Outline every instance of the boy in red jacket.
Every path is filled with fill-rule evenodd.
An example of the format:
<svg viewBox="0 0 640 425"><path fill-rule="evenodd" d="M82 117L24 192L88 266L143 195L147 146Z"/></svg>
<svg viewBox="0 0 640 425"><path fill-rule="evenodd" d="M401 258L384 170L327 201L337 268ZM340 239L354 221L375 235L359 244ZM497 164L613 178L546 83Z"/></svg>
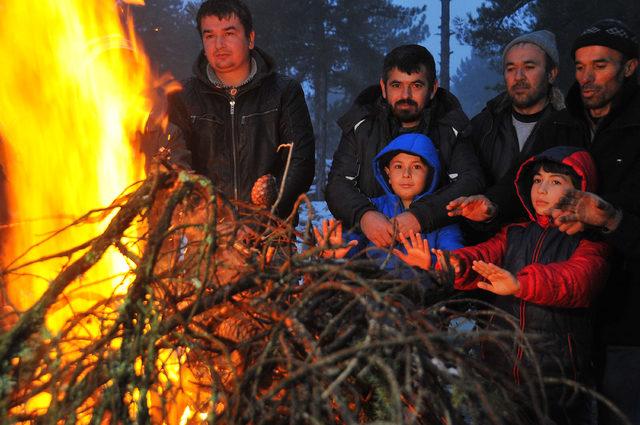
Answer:
<svg viewBox="0 0 640 425"><path fill-rule="evenodd" d="M568 235L559 231L549 213L568 189L595 192L596 174L593 159L586 151L570 147L554 147L525 162L520 169L515 182L518 195L529 215L531 221L508 225L492 238L481 244L452 251L450 260L456 271L455 287L464 290L483 289L496 294L494 305L515 317L523 333L537 336L530 339L534 354L543 376L569 378L590 386L593 380L591 364L592 327L589 308L606 277L608 247L602 242L590 240L583 235ZM590 423L590 399L583 395L569 397L567 387L547 387L547 398L550 418L559 424ZM431 266L430 250L415 234L406 243L408 254L403 259L410 264L426 268ZM515 380L519 382L522 368L529 365L520 346L515 354L515 361L510 366ZM493 356L487 360L500 364L500 360ZM441 257L442 251L434 250Z"/></svg>

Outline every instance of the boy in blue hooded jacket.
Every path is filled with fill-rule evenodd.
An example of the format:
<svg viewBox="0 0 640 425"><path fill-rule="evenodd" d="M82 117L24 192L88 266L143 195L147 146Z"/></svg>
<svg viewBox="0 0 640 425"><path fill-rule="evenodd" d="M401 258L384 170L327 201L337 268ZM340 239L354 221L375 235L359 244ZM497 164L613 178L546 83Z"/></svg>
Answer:
<svg viewBox="0 0 640 425"><path fill-rule="evenodd" d="M432 194L438 187L442 171L438 153L430 139L423 134L415 133L406 133L397 137L377 154L372 164L377 181L385 191L385 195L369 199L378 211L391 218L407 210L412 203ZM422 238L428 240L429 246L447 250L461 248L463 244L462 233L456 224L443 227L435 231L422 234ZM368 257L381 260L387 258L387 252L376 247L358 231L347 236L350 241L346 249L324 250L325 256L343 257L352 246L358 245L359 249L349 254L352 256L366 248ZM325 236L328 232L333 246L342 242L334 237L341 234L341 228L332 223L323 222L323 232L314 227L315 236L322 245L326 245ZM392 270L402 265L396 257L390 257L387 261L385 269ZM405 253L404 247L393 250L402 257ZM404 236L400 234L399 237L403 240Z"/></svg>

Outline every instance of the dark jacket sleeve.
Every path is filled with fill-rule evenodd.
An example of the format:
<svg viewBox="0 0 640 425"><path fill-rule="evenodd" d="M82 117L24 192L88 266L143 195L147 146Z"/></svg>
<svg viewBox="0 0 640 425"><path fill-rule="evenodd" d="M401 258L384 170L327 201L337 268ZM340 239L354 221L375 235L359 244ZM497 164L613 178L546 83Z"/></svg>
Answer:
<svg viewBox="0 0 640 425"><path fill-rule="evenodd" d="M361 164L357 154L355 131L352 129L343 133L340 143L334 155L325 194L325 198L332 215L343 222L345 228L352 228L359 225L360 219L367 211L376 209L367 196L359 190L358 185Z"/></svg>
<svg viewBox="0 0 640 425"><path fill-rule="evenodd" d="M313 180L315 172L315 139L307 105L300 84L292 80L283 95L280 129L280 140L281 144L278 148L281 153L284 162L286 165L289 152L288 143L293 145L289 167L286 171L286 180L280 201L276 210L276 214L281 217L289 215L297 198L308 190Z"/></svg>
<svg viewBox="0 0 640 425"><path fill-rule="evenodd" d="M625 257L631 259L640 260L640 230L640 216L632 214L623 210L623 214L621 222L616 230L606 235L606 240L619 252L624 253Z"/></svg>
<svg viewBox="0 0 640 425"><path fill-rule="evenodd" d="M484 177L471 143L465 138L461 137L455 140L449 161L445 165L446 173L449 179L443 186L431 195L414 202L409 209L417 218L420 223L422 232L429 232L456 221L447 215L446 206L449 202L458 197L479 194L484 190ZM456 137L452 133L450 137Z"/></svg>

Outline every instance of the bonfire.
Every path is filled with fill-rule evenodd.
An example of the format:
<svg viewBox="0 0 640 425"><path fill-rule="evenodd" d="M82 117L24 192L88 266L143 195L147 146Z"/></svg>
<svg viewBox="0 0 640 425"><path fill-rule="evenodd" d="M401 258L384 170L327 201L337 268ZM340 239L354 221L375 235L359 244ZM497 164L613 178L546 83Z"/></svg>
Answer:
<svg viewBox="0 0 640 425"><path fill-rule="evenodd" d="M311 237L312 205L302 196L288 220L277 219L265 206L229 201L219 194L210 181L174 164L171 158L172 133L158 99L179 88L169 77L154 77L123 2L75 0L43 0L35 8L25 2L4 2L0 16L0 42L7 60L0 69L0 133L5 180L0 307L0 423L276 424L377 423L451 424L464 423L543 423L544 413L542 381L534 369L519 386L483 362L476 352L488 339L509 354L516 343L529 348L521 333L490 329L490 314L481 303L456 298L447 263L436 274L411 271L411 278L392 276L362 256L346 261L324 259ZM150 173L145 176L141 146L152 135L162 147ZM306 226L294 227L300 203L308 203ZM465 324L481 330L459 330Z"/></svg>

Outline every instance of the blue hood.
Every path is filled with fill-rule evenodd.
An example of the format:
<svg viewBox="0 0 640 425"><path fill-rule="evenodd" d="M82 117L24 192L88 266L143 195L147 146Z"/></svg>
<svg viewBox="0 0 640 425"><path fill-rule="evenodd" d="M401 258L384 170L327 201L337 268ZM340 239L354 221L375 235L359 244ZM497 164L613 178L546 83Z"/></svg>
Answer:
<svg viewBox="0 0 640 425"><path fill-rule="evenodd" d="M430 171L429 176L431 182L424 192L415 198L418 199L433 192L438 186L441 169L438 153L431 140L423 134L417 133L408 133L399 136L394 139L376 155L373 161L373 167L375 176L378 182L384 189L387 194L392 195L394 194L390 187L383 167L380 163L380 159L387 153L393 151L400 151L421 157L429 167Z"/></svg>

